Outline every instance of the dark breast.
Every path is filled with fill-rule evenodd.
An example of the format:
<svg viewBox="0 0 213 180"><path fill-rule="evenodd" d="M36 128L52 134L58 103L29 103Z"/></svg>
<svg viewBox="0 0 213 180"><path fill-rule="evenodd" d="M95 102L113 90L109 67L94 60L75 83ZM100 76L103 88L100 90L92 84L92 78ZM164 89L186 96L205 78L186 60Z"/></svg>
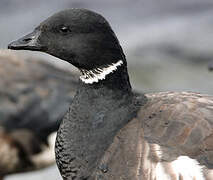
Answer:
<svg viewBox="0 0 213 180"><path fill-rule="evenodd" d="M78 169L76 165L73 165L73 160L75 160L75 157L70 157L70 151L66 148L70 147L66 144L68 143L67 140L66 135L70 133L67 132L68 128L66 128L66 121L69 120L69 117L71 113L70 108L63 120L57 133L56 143L55 146L56 162L62 176L64 180L71 180L76 178L76 175L79 169Z"/></svg>
<svg viewBox="0 0 213 180"><path fill-rule="evenodd" d="M56 161L61 173L64 180L73 179L94 179L93 172L97 171L102 171L102 165L98 166L99 162L107 149L112 143L115 136L121 128L127 124L129 120L133 118L136 114L140 105L133 103L132 98L128 97L123 97L114 102L114 98L108 98L108 96L104 96L108 99L104 100L100 98L100 94L97 94L97 97L93 96L88 97L84 96L84 101L79 101L78 97L75 98L71 106L69 111L63 120L63 121L58 132L56 143Z"/></svg>

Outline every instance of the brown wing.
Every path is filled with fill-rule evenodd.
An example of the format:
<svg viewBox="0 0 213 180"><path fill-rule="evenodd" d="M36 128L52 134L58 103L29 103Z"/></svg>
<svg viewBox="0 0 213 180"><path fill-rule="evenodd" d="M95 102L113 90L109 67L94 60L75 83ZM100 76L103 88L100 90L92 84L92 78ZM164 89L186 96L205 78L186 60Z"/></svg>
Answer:
<svg viewBox="0 0 213 180"><path fill-rule="evenodd" d="M100 162L97 171L93 172L94 179L99 179L100 176L103 180L108 179L113 180L122 179L133 180L149 179L151 180L162 179L166 180L171 179L204 179L204 177L209 180L213 179L213 101L213 97L194 93L181 93L165 92L167 93L147 94L148 100L146 104L141 107L137 117L132 120L118 132L109 148L105 152ZM197 160L208 168L203 171L203 167L186 157L179 159L179 156L188 156ZM175 161L177 158L179 162ZM179 166L175 166L179 163Z"/></svg>
<svg viewBox="0 0 213 180"><path fill-rule="evenodd" d="M138 114L138 119L142 121L144 136L147 141L152 144L159 144L161 149L161 159L167 161L175 160L178 156L183 155L196 159L202 164L207 166L209 168L213 168L213 96L203 95L195 93L181 92L183 93L171 92L165 92L163 93L149 94L145 95L148 97L148 101L146 105L142 107Z"/></svg>

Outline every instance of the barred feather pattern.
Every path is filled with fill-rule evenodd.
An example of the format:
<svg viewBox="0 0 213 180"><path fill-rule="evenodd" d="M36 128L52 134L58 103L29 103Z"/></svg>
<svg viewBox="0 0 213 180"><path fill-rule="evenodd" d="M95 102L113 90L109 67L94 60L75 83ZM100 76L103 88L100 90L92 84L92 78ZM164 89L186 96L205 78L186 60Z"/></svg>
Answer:
<svg viewBox="0 0 213 180"><path fill-rule="evenodd" d="M148 101L145 106L141 107L136 118L131 121L123 128L119 132L115 137L113 142L102 158L99 167L93 175L97 178L116 180L116 179L155 180L209 180L213 179L213 96L203 95L197 93L185 92L180 93L176 92L163 92L165 93L147 94ZM102 170L104 166L106 170Z"/></svg>

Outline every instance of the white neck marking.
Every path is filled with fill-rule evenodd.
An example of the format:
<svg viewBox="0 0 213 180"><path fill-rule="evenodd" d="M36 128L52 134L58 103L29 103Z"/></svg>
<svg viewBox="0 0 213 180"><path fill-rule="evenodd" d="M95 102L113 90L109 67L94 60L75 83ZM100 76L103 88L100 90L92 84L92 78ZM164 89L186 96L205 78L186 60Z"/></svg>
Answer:
<svg viewBox="0 0 213 180"><path fill-rule="evenodd" d="M118 70L116 69L124 63L122 62L124 61L120 60L115 63L110 64L104 67L101 67L90 70L80 69L80 70L82 74L80 77L80 80L87 84L91 84L95 82L99 82L97 81L105 79L106 75L110 74L111 73L116 70Z"/></svg>

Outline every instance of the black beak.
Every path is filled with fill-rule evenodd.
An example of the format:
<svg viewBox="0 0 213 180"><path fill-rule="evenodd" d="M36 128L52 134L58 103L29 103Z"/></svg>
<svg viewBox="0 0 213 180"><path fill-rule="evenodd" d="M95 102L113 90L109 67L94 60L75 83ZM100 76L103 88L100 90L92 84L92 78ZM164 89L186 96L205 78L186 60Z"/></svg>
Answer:
<svg viewBox="0 0 213 180"><path fill-rule="evenodd" d="M38 30L36 30L31 33L15 41L14 41L8 45L8 49L19 50L25 50L40 51L44 51L45 49L45 47L40 44L39 41L40 31Z"/></svg>

